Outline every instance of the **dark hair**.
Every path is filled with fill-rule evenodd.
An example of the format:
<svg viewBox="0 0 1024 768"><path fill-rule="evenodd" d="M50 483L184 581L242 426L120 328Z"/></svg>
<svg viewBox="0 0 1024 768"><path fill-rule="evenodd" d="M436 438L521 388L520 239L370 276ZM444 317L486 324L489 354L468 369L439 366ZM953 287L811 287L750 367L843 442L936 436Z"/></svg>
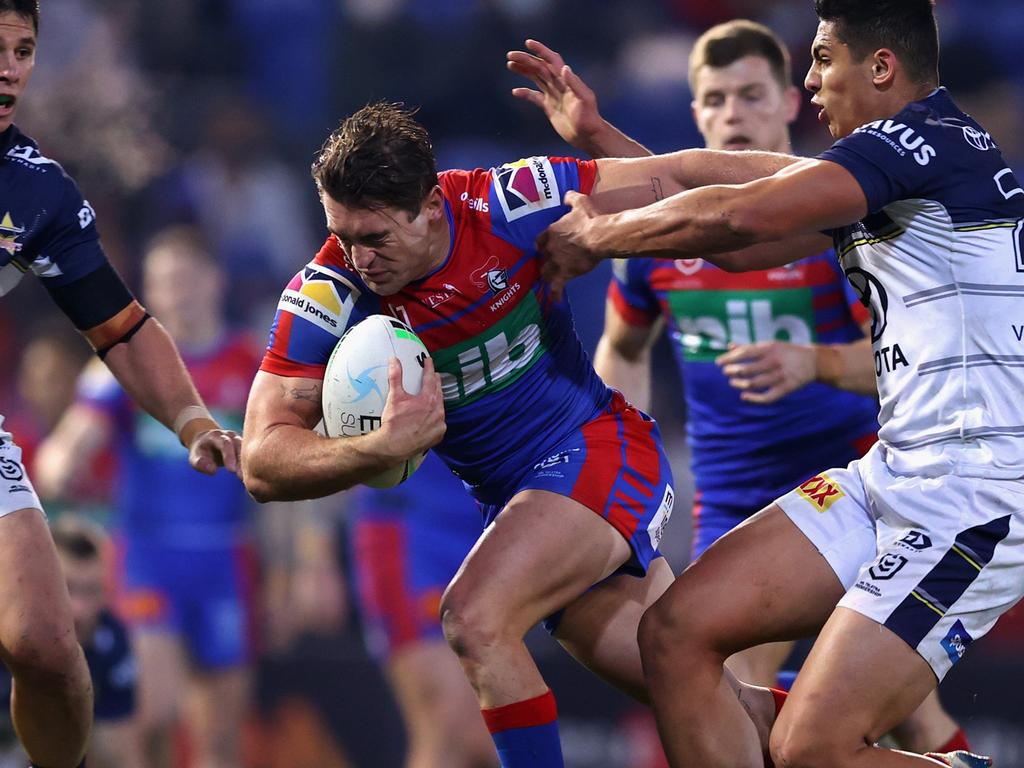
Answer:
<svg viewBox="0 0 1024 768"><path fill-rule="evenodd" d="M939 48L937 24L934 13L934 0L815 0L815 10L820 20L833 23L838 38L846 44L857 59L862 60L882 47L892 49L904 64L911 79L920 83L937 83Z"/></svg>
<svg viewBox="0 0 1024 768"><path fill-rule="evenodd" d="M12 12L23 16L31 20L34 30L38 35L39 21L39 4L38 0L0 0L0 13Z"/></svg>
<svg viewBox="0 0 1024 768"><path fill-rule="evenodd" d="M416 110L405 110L404 105L380 101L364 107L346 119L327 139L312 166L312 175L320 191L338 203L349 207L369 209L390 207L417 214L427 195L437 184L437 170L431 140L425 128L413 119Z"/></svg>
<svg viewBox="0 0 1024 768"><path fill-rule="evenodd" d="M50 527L57 551L79 561L91 561L100 558L105 540L105 535L99 526L86 518L70 513L65 513Z"/></svg>
<svg viewBox="0 0 1024 768"><path fill-rule="evenodd" d="M689 81L691 90L695 90L697 75L701 67L723 68L746 56L757 56L766 59L771 66L772 74L783 89L793 84L789 52L780 38L766 26L746 19L738 19L714 26L701 35L695 43L689 59Z"/></svg>

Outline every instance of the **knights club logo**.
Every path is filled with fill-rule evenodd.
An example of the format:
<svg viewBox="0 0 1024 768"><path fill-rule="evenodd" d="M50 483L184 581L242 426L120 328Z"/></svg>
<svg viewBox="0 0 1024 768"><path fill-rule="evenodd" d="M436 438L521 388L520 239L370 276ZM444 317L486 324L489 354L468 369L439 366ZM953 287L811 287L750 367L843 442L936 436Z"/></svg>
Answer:
<svg viewBox="0 0 1024 768"><path fill-rule="evenodd" d="M25 231L25 227L16 227L9 212L6 212L0 222L0 250L6 251L9 256L13 258L22 248L22 244L17 240Z"/></svg>
<svg viewBox="0 0 1024 768"><path fill-rule="evenodd" d="M482 292L489 290L496 295L508 288L508 280L507 271L501 267L497 256L492 256L485 264L471 273L471 282Z"/></svg>

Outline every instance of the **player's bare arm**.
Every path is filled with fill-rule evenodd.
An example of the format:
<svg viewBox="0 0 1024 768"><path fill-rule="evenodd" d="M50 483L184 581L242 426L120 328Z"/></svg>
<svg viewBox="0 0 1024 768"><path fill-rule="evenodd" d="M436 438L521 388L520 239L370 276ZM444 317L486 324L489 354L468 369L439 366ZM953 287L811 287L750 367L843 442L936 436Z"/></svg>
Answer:
<svg viewBox="0 0 1024 768"><path fill-rule="evenodd" d="M538 247L548 258L544 274L556 291L568 280L588 271L604 258L644 255L668 258L705 258L725 270L738 271L775 267L827 248L831 241L820 232L858 220L867 214L867 202L859 185L848 171L829 161L809 159L792 162L770 176L738 185L717 185L688 190L646 207L607 215L587 197L572 192L565 197L572 210L538 237ZM625 161L603 160L598 164L654 162L656 157Z"/></svg>
<svg viewBox="0 0 1024 768"><path fill-rule="evenodd" d="M325 438L312 430L321 418L321 379L281 376L262 371L257 374L250 393L245 419L246 427L242 446L244 482L249 492L259 501L319 498L356 485L436 445L444 435L445 425L440 380L428 357L424 364L423 387L418 395L410 395L402 388L401 367L397 360L392 360L389 369L389 390L380 429L365 435L347 438Z"/></svg>
<svg viewBox="0 0 1024 768"><path fill-rule="evenodd" d="M104 360L119 382L138 405L163 424L177 433L182 443L189 451L190 464L199 471L212 475L220 465L235 473L239 473L240 436L230 430L223 430L209 414L190 377L170 336L155 318L142 319L142 308L134 301L125 310L104 323L83 333L96 349L106 349ZM138 313L142 324L125 341L111 345L105 340L122 337L111 332L125 323L124 311Z"/></svg>
<svg viewBox="0 0 1024 768"><path fill-rule="evenodd" d="M610 300L606 302L604 330L597 346L594 357L594 368L608 386L621 391L631 403L642 410L648 410L650 398L650 349L661 333L664 323L661 318L649 324L637 325L628 323Z"/></svg>

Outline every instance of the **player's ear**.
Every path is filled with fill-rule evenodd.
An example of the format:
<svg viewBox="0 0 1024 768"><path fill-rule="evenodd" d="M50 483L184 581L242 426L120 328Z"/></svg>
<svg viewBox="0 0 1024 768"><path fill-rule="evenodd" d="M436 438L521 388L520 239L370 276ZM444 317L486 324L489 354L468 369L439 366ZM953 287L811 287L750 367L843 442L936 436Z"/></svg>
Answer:
<svg viewBox="0 0 1024 768"><path fill-rule="evenodd" d="M896 70L898 66L898 61L894 52L891 49L883 48L876 51L872 56L870 60L871 64L871 75L872 81L876 88L885 89L892 85Z"/></svg>
<svg viewBox="0 0 1024 768"><path fill-rule="evenodd" d="M428 193L421 208L421 213L426 214L428 220L434 221L444 216L444 198L440 187L435 185L432 190Z"/></svg>

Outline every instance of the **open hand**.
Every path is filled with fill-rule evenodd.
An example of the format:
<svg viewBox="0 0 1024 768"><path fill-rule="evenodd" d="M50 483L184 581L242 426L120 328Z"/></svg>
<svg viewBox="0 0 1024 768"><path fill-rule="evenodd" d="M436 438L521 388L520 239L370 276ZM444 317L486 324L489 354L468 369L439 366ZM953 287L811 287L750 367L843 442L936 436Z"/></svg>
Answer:
<svg viewBox="0 0 1024 768"><path fill-rule="evenodd" d="M598 110L595 93L564 62L560 54L536 40L527 39L524 44L529 51L511 51L506 54L508 69L531 80L539 90L523 87L513 88L512 94L542 109L556 131L566 142L580 149L585 149L589 138L599 130L603 122Z"/></svg>

